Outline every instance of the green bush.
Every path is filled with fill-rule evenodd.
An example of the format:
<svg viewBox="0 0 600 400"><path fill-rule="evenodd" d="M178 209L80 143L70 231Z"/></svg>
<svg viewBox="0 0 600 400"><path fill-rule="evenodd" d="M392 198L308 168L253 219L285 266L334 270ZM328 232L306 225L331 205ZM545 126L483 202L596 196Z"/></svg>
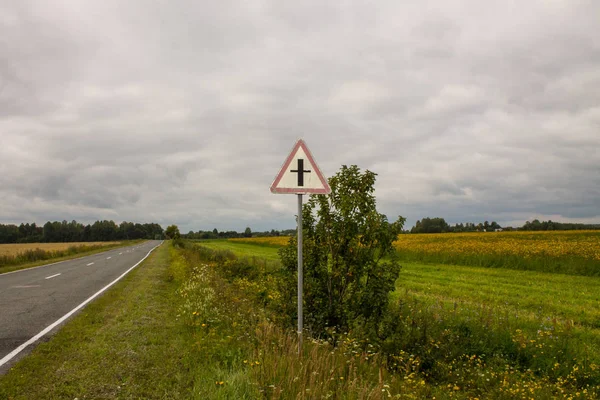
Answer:
<svg viewBox="0 0 600 400"><path fill-rule="evenodd" d="M374 188L376 174L370 171L361 172L357 166L343 166L339 172L329 180L332 192L328 195L311 195L303 210L303 245L305 326L315 337L335 337L334 332L346 332L353 329L359 329L369 336L378 337L381 333L380 325L387 311L389 293L395 290L395 283L400 270L392 244L402 230L405 219L401 217L395 222L389 223L386 216L377 212ZM296 293L297 246L296 238L292 238L288 246L280 250L282 265L288 273L288 284L284 287L289 304L293 304Z"/></svg>

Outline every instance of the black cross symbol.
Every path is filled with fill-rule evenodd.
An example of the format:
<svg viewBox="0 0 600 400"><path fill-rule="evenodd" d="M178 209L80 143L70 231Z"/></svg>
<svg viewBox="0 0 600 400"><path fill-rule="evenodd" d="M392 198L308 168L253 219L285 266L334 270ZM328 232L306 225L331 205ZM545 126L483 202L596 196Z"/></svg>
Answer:
<svg viewBox="0 0 600 400"><path fill-rule="evenodd" d="M304 160L302 159L298 159L297 162L297 169L295 170L290 170L290 172L293 172L298 173L298 186L304 186L304 179L303 177L304 173L309 173L312 171L310 170L304 170L303 166L304 162Z"/></svg>

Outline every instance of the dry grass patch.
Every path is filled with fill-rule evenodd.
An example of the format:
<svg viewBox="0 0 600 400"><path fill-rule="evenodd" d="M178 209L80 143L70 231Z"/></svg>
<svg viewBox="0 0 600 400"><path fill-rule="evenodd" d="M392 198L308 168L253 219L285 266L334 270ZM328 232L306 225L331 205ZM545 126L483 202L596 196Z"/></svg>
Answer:
<svg viewBox="0 0 600 400"><path fill-rule="evenodd" d="M59 243L30 243L8 244L0 244L0 256L15 256L30 250L39 249L48 252L65 250L71 247L88 246L108 246L121 244L117 240L112 242L81 242Z"/></svg>
<svg viewBox="0 0 600 400"><path fill-rule="evenodd" d="M16 244L6 244L0 245L0 274L16 270L34 267L45 263L63 261L77 257L82 257L110 250L115 248L133 245L142 241L140 240L135 240L131 241L95 242L48 243Z"/></svg>

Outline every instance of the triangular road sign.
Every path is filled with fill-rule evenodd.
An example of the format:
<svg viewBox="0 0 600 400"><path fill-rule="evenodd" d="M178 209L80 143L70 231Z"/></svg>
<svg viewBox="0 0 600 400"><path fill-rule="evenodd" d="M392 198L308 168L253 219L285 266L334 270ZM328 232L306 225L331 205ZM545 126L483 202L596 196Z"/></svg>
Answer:
<svg viewBox="0 0 600 400"><path fill-rule="evenodd" d="M329 194L331 190L327 182L316 163L304 141L300 138L295 145L272 184L270 188L272 193L296 194Z"/></svg>

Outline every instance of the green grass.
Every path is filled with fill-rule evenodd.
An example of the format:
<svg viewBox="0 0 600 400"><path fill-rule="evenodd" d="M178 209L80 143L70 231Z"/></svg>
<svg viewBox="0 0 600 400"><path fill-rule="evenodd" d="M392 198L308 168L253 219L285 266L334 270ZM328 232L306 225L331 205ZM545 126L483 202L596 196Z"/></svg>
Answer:
<svg viewBox="0 0 600 400"><path fill-rule="evenodd" d="M410 398L522 398L526 393L535 398L594 398L598 393L599 332L593 326L597 311L598 279L574 276L547 274L537 272L410 263L405 265L392 298L392 319L397 321L395 331L382 346L389 358L379 363L396 372L385 377L386 389L395 396ZM343 366L365 356L365 343L342 337L330 360L317 354L318 364L323 363L339 377L347 379L348 375ZM277 285L269 285L269 273L262 276L247 278L242 274L236 280L241 292L257 298L269 305L277 303ZM253 255L251 244L222 241L197 244L244 257ZM272 366L258 381L274 379L285 387L294 387L295 382L289 379L289 372L282 372ZM335 394L337 389L318 380L301 379L305 388L318 388L320 395ZM275 257L278 249L258 245L255 252ZM343 393L350 398L360 398L360 389L344 387ZM374 373L368 362L359 376L370 377ZM231 272L226 261L223 266L229 277ZM294 393L307 393L298 387ZM291 350L279 350L286 355Z"/></svg>
<svg viewBox="0 0 600 400"><path fill-rule="evenodd" d="M534 271L521 271L449 265L402 262L402 269L397 285L399 293L407 291L423 299L436 300L454 303L484 304L490 306L506 308L525 315L533 314L538 316L574 320L580 325L600 330L600 278L546 273ZM230 241L208 241L200 243L203 246L218 250L229 250L239 257L248 257L255 256L272 260L278 260L277 247L258 246Z"/></svg>
<svg viewBox="0 0 600 400"><path fill-rule="evenodd" d="M279 262L278 248L277 246L257 245L224 240L204 240L200 241L194 241L194 244L216 250L228 250L233 252L238 258L252 258L254 257L264 259L270 261Z"/></svg>
<svg viewBox="0 0 600 400"><path fill-rule="evenodd" d="M0 398L9 399L123 398L144 398L183 397L190 385L187 375L180 372L190 368L186 355L186 337L180 324L173 317L176 285L169 269L170 258L167 246L161 246L141 265L97 300L89 305L58 332L49 342L40 344L30 355L19 362L4 376L0 378Z"/></svg>
<svg viewBox="0 0 600 400"><path fill-rule="evenodd" d="M508 269L402 262L402 269L392 301L404 305L397 311L406 318L429 326L430 334L434 335L434 324L439 330L439 334L448 327L453 328L462 325L471 331L479 331L483 341L490 341L480 348L486 350L498 344L487 333L494 332L510 341L518 328L534 339L540 329L553 328L568 332L570 352L598 364L600 359L600 278L528 271L517 271ZM252 244L240 244L230 240L203 244L214 249L228 250L239 256L248 256L252 254ZM256 254L269 255L271 259L277 256L277 247L255 246ZM478 346L468 345L471 350ZM419 316L412 315L417 310Z"/></svg>
<svg viewBox="0 0 600 400"><path fill-rule="evenodd" d="M490 306L506 308L525 315L533 314L537 316L575 320L579 325L600 330L600 278L547 273L532 271L518 271L512 270L437 264L427 264L411 262L402 262L402 268L397 285L398 289L397 294L408 291L419 298L454 303L484 304ZM229 250L239 257L250 257L254 255L272 260L278 260L277 247L256 246L228 241L201 242L202 246L220 250Z"/></svg>
<svg viewBox="0 0 600 400"><path fill-rule="evenodd" d="M583 326L600 329L600 278L542 273L531 271L517 271L471 267L423 264L417 263L404 263L397 285L399 291L409 291L420 297L444 301L479 304L504 308L525 314L533 314L539 316L572 320Z"/></svg>
<svg viewBox="0 0 600 400"><path fill-rule="evenodd" d="M408 294L428 303L440 302L447 305L478 305L494 309L499 312L508 313L525 318L529 317L537 320L545 318L571 321L596 342L600 341L600 278L515 270L435 264L426 264L410 262L403 262L395 296ZM248 257L254 255L274 260L278 258L276 247L258 246L230 241L201 242L202 246L220 250L229 250L239 257Z"/></svg>
<svg viewBox="0 0 600 400"><path fill-rule="evenodd" d="M402 270L397 284L398 292L407 291L422 298L464 303L481 304L509 309L524 315L533 314L539 316L572 320L585 327L600 329L600 278L507 269L438 264L428 264L412 262L402 262ZM279 261L278 246L255 245L233 241L220 240L216 241L203 241L199 245L217 250L229 250L239 257L256 257L274 261Z"/></svg>
<svg viewBox="0 0 600 400"><path fill-rule="evenodd" d="M383 399L382 395L391 391L397 393L408 386L403 379L381 368L380 360L363 358L359 352L354 352L354 345L333 347L329 343L316 340L304 341L301 358L297 353L297 337L294 329L283 329L272 321L278 317L265 303L271 301L257 293L266 290L271 294L273 273L267 261L255 258L236 259L226 250L210 250L197 246L191 246L181 252L187 263L194 266L180 292L184 300L182 314L187 316L184 320L193 333L200 359L211 359L213 369L220 371L217 381L218 387L209 379L196 378L194 397L200 399L224 398L231 399L319 399L323 398L364 399ZM211 392L215 386L220 390Z"/></svg>
<svg viewBox="0 0 600 400"><path fill-rule="evenodd" d="M337 347L315 339L305 341L302 358L296 355L296 333L277 326L277 276L272 274L277 262L277 248L224 241L204 241L176 249L168 244L159 247L145 262L64 326L49 342L42 344L0 379L0 399L146 398L237 399L300 399L323 398L356 399L417 398L455 399L484 398L502 399L525 398L595 398L597 348L594 341L597 333L592 326L597 310L598 279L485 268L405 264L392 302L399 329L393 357L385 359L370 350L368 344L349 337L341 337ZM214 248L213 254L199 246ZM238 260L230 252L246 259Z"/></svg>
<svg viewBox="0 0 600 400"><path fill-rule="evenodd" d="M69 250L49 252L44 252L44 259L32 262L24 261L16 263L12 259L10 264L6 265L0 265L0 274L39 266L51 263L55 263L100 253L122 247L132 246L133 245L144 242L146 240L130 240L128 241L123 241L118 244L103 246L87 246L73 247ZM14 259L16 257L6 257Z"/></svg>
<svg viewBox="0 0 600 400"><path fill-rule="evenodd" d="M252 352L246 337L239 335L233 341L231 326L202 326L197 319L186 312L190 305L187 289L192 288L193 267L200 265L198 259L188 260L177 250L166 244L155 250L147 260L66 324L51 340L36 347L30 355L20 361L0 379L0 399L90 399L111 398L169 399L173 398L198 399L259 399L257 389L243 360L251 358ZM254 314L246 307L244 314L231 314L241 321L245 315L250 317ZM219 306L227 306L230 302L218 301ZM227 292L218 290L219 297Z"/></svg>

